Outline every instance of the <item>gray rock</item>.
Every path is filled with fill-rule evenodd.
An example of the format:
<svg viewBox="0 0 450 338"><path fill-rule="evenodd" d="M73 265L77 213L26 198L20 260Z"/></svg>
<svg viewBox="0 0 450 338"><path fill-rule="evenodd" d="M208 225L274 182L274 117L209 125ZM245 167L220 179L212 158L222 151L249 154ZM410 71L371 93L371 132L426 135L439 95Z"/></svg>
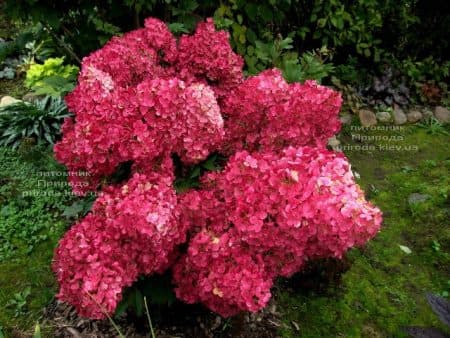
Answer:
<svg viewBox="0 0 450 338"><path fill-rule="evenodd" d="M402 125L406 123L407 121L407 117L403 110L401 108L397 107L396 107L393 112L394 121L395 125Z"/></svg>
<svg viewBox="0 0 450 338"><path fill-rule="evenodd" d="M0 101L0 107L4 107L17 102L20 102L20 100L13 98L15 97L7 96L3 96L1 100Z"/></svg>
<svg viewBox="0 0 450 338"><path fill-rule="evenodd" d="M428 108L425 107L421 109L422 114L424 119L429 119L434 117L434 115L432 111Z"/></svg>
<svg viewBox="0 0 450 338"><path fill-rule="evenodd" d="M446 108L441 106L437 106L435 109L434 114L437 120L442 123L450 123L450 110Z"/></svg>
<svg viewBox="0 0 450 338"><path fill-rule="evenodd" d="M392 117L390 113L386 111L384 111L376 113L376 117L379 122L385 123L389 123L392 119Z"/></svg>
<svg viewBox="0 0 450 338"><path fill-rule="evenodd" d="M341 152L340 146L341 142L335 137L337 136L334 136L328 139L328 146L329 146L335 151Z"/></svg>
<svg viewBox="0 0 450 338"><path fill-rule="evenodd" d="M370 110L366 109L363 109L359 110L359 118L362 126L366 127L375 126L377 123L376 115Z"/></svg>
<svg viewBox="0 0 450 338"><path fill-rule="evenodd" d="M430 195L417 193L413 193L408 196L408 203L411 205L423 202L430 198Z"/></svg>
<svg viewBox="0 0 450 338"><path fill-rule="evenodd" d="M422 113L420 111L416 110L412 110L407 114L407 118L408 122L413 123L420 121L422 118Z"/></svg>
<svg viewBox="0 0 450 338"><path fill-rule="evenodd" d="M352 120L352 116L349 114L343 114L340 116L340 120L342 124L347 125L351 124Z"/></svg>

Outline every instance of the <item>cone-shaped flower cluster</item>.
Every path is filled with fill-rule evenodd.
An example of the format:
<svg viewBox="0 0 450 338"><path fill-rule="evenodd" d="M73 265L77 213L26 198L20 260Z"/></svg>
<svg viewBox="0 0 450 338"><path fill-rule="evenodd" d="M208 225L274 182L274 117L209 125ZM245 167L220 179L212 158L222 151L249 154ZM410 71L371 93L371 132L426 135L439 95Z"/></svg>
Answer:
<svg viewBox="0 0 450 338"><path fill-rule="evenodd" d="M184 35L177 41L165 24L155 19L147 19L143 28L113 39L102 48L84 59L77 88L67 97L67 103L75 118L64 121L62 140L55 147L56 157L73 173L69 177L75 192L81 194L91 191L100 192L91 213L69 230L56 248L53 267L60 285L59 298L74 305L82 316L101 318L115 310L124 289L140 276L172 269L177 297L189 303L200 302L225 317L241 311L257 311L266 305L271 296L270 289L276 276L289 276L300 270L307 260L323 257L341 257L350 247L362 245L376 234L381 224L381 212L364 199L363 193L355 182L345 156L325 150L326 140L340 130L338 112L342 101L339 94L312 81L301 84L288 84L276 68L246 79L242 74L243 59L231 50L226 32L217 32L211 19L199 24L194 35ZM203 176L201 188L177 195L174 189L175 170L172 158L175 153L183 165L195 164L205 159L215 151L230 157L225 169ZM132 163L130 179L119 184L106 186L109 177L124 163ZM187 243L187 249L179 251L178 246Z"/></svg>

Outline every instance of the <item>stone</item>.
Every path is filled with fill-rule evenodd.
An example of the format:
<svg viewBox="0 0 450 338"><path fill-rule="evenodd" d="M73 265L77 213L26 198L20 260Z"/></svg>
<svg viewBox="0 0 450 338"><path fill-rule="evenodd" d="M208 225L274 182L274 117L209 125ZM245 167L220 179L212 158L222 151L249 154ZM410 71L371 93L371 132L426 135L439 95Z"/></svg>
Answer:
<svg viewBox="0 0 450 338"><path fill-rule="evenodd" d="M342 124L346 125L350 125L352 121L352 116L349 114L342 114L339 118Z"/></svg>
<svg viewBox="0 0 450 338"><path fill-rule="evenodd" d="M362 126L366 127L375 126L377 123L376 115L370 110L366 109L363 109L359 110L359 118Z"/></svg>
<svg viewBox="0 0 450 338"><path fill-rule="evenodd" d="M340 141L335 137L337 136L334 136L328 139L328 146L332 148L335 152L336 151L340 152Z"/></svg>
<svg viewBox="0 0 450 338"><path fill-rule="evenodd" d="M424 119L427 119L434 118L434 115L432 111L428 108L425 107L421 109L422 114Z"/></svg>
<svg viewBox="0 0 450 338"><path fill-rule="evenodd" d="M397 107L396 107L393 112L394 122L395 125L402 125L406 123L407 121L407 117L403 110L401 108Z"/></svg>
<svg viewBox="0 0 450 338"><path fill-rule="evenodd" d="M425 201L429 198L430 198L430 195L417 193L413 193L408 196L408 203L411 205L424 202Z"/></svg>
<svg viewBox="0 0 450 338"><path fill-rule="evenodd" d="M15 97L7 96L3 96L1 100L0 101L0 107L4 107L12 104L18 102L22 101L14 98Z"/></svg>
<svg viewBox="0 0 450 338"><path fill-rule="evenodd" d="M441 106L437 106L436 108L435 106L434 114L437 120L442 123L450 123L450 110L446 108Z"/></svg>
<svg viewBox="0 0 450 338"><path fill-rule="evenodd" d="M412 110L407 114L407 118L408 122L413 123L420 121L422 118L422 113L420 111L416 110Z"/></svg>
<svg viewBox="0 0 450 338"><path fill-rule="evenodd" d="M392 118L392 117L390 113L386 111L384 111L376 113L376 117L378 121L383 123L387 123L391 122Z"/></svg>

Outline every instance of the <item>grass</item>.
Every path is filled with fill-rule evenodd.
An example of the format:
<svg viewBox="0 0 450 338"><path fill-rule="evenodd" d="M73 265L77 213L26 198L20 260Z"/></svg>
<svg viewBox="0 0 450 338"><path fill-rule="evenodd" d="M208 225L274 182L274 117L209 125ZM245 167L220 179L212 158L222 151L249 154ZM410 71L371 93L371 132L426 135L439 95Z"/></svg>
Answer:
<svg viewBox="0 0 450 338"><path fill-rule="evenodd" d="M43 150L36 148L28 149L21 148L18 152L0 147L0 286L0 325L7 336L16 334L32 327L42 314L42 310L53 298L56 290L53 276L50 267L54 247L67 226L66 221L61 214L65 207L72 199L65 184L65 176L58 176L65 171L53 159L48 150ZM24 308L25 315L16 315L16 308L12 306L6 306L17 294L23 292L29 286L31 291ZM54 177L43 173L56 173Z"/></svg>
<svg viewBox="0 0 450 338"><path fill-rule="evenodd" d="M426 302L424 294L428 291L445 295L450 291L450 229L449 225L450 161L448 150L448 135L430 135L426 130L413 127L403 127L398 130L369 130L359 131L349 126L342 134L343 144L354 170L360 174L359 184L364 188L369 198L384 211L384 222L381 233L364 248L352 250L347 256L352 266L343 275L341 284L331 288L322 294L314 294L300 290L279 292L278 297L285 324L281 331L282 337L405 337L401 327L410 325L443 327ZM413 193L429 195L426 201L412 205L408 204L408 197ZM400 249L400 244L411 249L410 255ZM365 136L363 142L357 142L358 135ZM298 332L292 322L299 326Z"/></svg>
<svg viewBox="0 0 450 338"><path fill-rule="evenodd" d="M424 295L426 291L443 294L450 291L450 259L449 255L450 233L448 224L449 214L450 159L448 153L448 136L442 133L430 135L425 128L406 127L400 130L359 131L349 127L341 133L342 144L350 146L345 151L355 170L360 176L359 182L371 200L384 211L384 225L379 235L364 248L352 250L347 256L351 266L343 275L340 285L330 286L325 292L315 293L298 288L288 289L277 289L275 293L284 323L279 333L284 337L403 337L401 327L407 325L432 326L443 328L427 304ZM73 201L72 197L66 195L67 187L61 186L66 178L39 175L43 171L65 172L51 157L51 150L21 149L14 151L0 148L0 290L0 324L8 337L25 333L30 335L45 306L53 299L56 289L50 266L54 247L70 222L62 214ZM23 314L16 317L14 307L4 307L16 294L22 292L28 287L32 288ZM413 192L429 196L425 201L412 205L408 204L408 198ZM24 191L47 191L47 196L24 196ZM410 255L400 249L399 244L412 250Z"/></svg>

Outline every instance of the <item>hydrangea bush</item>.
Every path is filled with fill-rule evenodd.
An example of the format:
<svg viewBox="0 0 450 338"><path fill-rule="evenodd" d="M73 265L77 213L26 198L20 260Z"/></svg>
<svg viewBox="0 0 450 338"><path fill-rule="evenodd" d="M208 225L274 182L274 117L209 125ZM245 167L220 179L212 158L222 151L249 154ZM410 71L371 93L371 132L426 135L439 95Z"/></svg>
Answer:
<svg viewBox="0 0 450 338"><path fill-rule="evenodd" d="M342 101L339 93L313 82L288 84L277 69L268 70L256 76L243 78L243 59L231 50L226 32L215 30L212 20L200 23L193 35L183 35L178 41L163 22L149 17L144 27L111 40L103 48L84 58L76 89L65 99L74 117L66 120L63 127L63 138L55 147L56 158L67 166L73 191L81 195L95 191L99 194L90 213L67 232L56 249L53 266L60 286L58 298L75 306L81 315L99 320L114 311L122 296L122 291L141 276L172 270L176 296L187 303L200 302L223 316L230 316L242 311L258 311L268 303L274 279L279 276L290 276L301 269L308 260L327 257L341 257L349 248L362 245L376 234L382 221L380 210L364 199L364 194L354 180L350 166L344 155L326 150L326 141L340 129L338 114ZM175 156L185 166L199 163L213 153L219 153L229 158L223 170L206 173L201 179L201 187L177 194L175 190ZM132 163L130 176L123 182L111 184L109 179L123 163Z"/></svg>

